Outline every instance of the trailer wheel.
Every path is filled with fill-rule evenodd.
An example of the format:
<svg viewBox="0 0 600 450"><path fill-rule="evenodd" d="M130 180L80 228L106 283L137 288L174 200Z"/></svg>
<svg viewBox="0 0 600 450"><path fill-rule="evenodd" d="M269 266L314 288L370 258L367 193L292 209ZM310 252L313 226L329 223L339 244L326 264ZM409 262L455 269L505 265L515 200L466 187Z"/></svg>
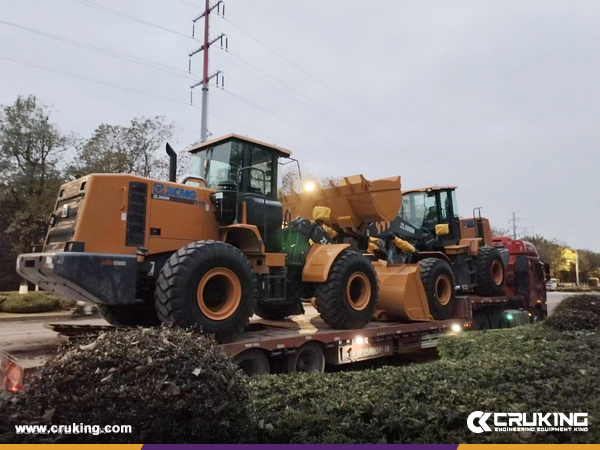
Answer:
<svg viewBox="0 0 600 450"><path fill-rule="evenodd" d="M451 267L447 262L437 258L425 258L419 262L421 280L426 294L431 315L437 320L443 320L450 319L454 312L456 306L455 283L454 276Z"/></svg>
<svg viewBox="0 0 600 450"><path fill-rule="evenodd" d="M198 241L185 246L171 256L159 274L155 295L155 303L159 318L164 322L171 323L184 328L193 328L205 334L214 334L218 342L228 342L237 334L242 333L254 311L256 292L256 279L251 265L246 256L238 249L228 244L217 241Z"/></svg>
<svg viewBox="0 0 600 450"><path fill-rule="evenodd" d="M101 314L106 321L112 325L117 326L129 327L140 326L156 326L160 325L160 321L152 305L142 304L135 304L133 305L98 305Z"/></svg>
<svg viewBox="0 0 600 450"><path fill-rule="evenodd" d="M377 293L378 289L377 276L372 264L365 256L357 252L344 250L335 260L330 270L327 281L319 284L315 291L316 307L324 321L333 328L344 329L362 328L369 322L373 315L377 300Z"/></svg>
<svg viewBox="0 0 600 450"><path fill-rule="evenodd" d="M249 349L235 356L234 360L246 375L251 376L260 376L270 373L270 365L266 354L263 350L257 349Z"/></svg>
<svg viewBox="0 0 600 450"><path fill-rule="evenodd" d="M255 313L262 318L268 320L282 320L289 316L303 314L304 310L302 303L302 299L305 295L305 283L302 282L302 274L301 270L293 270L288 275L286 282L286 303L274 305L266 301L257 300Z"/></svg>
<svg viewBox="0 0 600 450"><path fill-rule="evenodd" d="M505 267L499 251L494 247L484 246L479 248L479 254L476 259L477 269L477 284L475 289L478 294L483 295L500 295L504 292L505 274Z"/></svg>
<svg viewBox="0 0 600 450"><path fill-rule="evenodd" d="M473 329L476 330L487 330L491 328L489 319L487 314L480 312L476 312L473 316Z"/></svg>
<svg viewBox="0 0 600 450"><path fill-rule="evenodd" d="M312 341L304 344L295 350L296 352L289 354L286 359L285 370L288 373L296 373L300 372L313 373L320 373L324 372L325 364L325 356L322 344Z"/></svg>

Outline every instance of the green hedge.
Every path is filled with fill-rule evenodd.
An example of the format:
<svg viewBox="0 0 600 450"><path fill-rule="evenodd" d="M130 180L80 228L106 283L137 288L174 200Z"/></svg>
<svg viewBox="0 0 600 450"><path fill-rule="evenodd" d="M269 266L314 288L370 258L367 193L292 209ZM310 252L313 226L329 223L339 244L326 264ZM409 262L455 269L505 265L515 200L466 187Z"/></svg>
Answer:
<svg viewBox="0 0 600 450"><path fill-rule="evenodd" d="M42 291L31 291L26 294L12 293L6 293L0 297L0 312L17 313L37 313L63 310L67 310L75 307L76 302L55 296Z"/></svg>
<svg viewBox="0 0 600 450"><path fill-rule="evenodd" d="M600 295L591 295L581 294L567 297L558 304L554 310L553 314L546 320L545 324L554 329L562 331L577 330L592 330L600 327Z"/></svg>
<svg viewBox="0 0 600 450"><path fill-rule="evenodd" d="M600 340L593 332L559 333L540 324L486 332L470 332L458 337L444 338L440 344L441 360L421 365L352 372L332 373L318 376L302 375L267 376L250 382L254 413L264 426L259 435L262 442L295 443L378 443L519 443L596 443L600 441L597 419L600 413ZM590 412L589 433L471 433L466 426L467 415L478 410L493 412Z"/></svg>

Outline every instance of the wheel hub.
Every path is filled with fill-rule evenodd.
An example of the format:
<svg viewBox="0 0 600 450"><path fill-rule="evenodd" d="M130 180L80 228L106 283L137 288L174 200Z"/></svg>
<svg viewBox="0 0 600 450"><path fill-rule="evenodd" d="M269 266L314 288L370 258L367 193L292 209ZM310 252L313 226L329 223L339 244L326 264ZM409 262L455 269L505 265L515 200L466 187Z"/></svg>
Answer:
<svg viewBox="0 0 600 450"><path fill-rule="evenodd" d="M371 285L367 275L361 272L354 272L349 278L346 285L346 295L349 305L354 309L358 311L364 310L367 306L371 297Z"/></svg>
<svg viewBox="0 0 600 450"><path fill-rule="evenodd" d="M241 284L234 272L229 269L221 267L213 269L206 273L200 281L197 291L197 299L200 310L209 319L217 321L224 320L232 316L239 306L241 302L241 295L242 293Z"/></svg>

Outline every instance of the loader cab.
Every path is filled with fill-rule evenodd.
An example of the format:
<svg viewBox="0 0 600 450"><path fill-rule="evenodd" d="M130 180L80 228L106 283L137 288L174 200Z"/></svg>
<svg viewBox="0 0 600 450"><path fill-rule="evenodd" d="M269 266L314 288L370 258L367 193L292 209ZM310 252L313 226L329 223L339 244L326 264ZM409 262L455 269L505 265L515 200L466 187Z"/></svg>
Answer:
<svg viewBox="0 0 600 450"><path fill-rule="evenodd" d="M244 222L257 226L265 243L266 251L271 252L279 251L281 243L282 203L277 199L278 164L279 158L291 157L291 151L235 134L231 134L199 144L189 149L190 155L189 173L195 177L204 179L208 188L217 191L210 197L215 205L217 218L222 226Z"/></svg>
<svg viewBox="0 0 600 450"><path fill-rule="evenodd" d="M403 192L402 204L400 212L401 218L417 229L421 229L439 237L442 241L444 245L455 244L459 242L460 238L460 222L456 198L455 187L432 187ZM436 227L436 225L444 225L448 225L447 229L448 233L445 233L444 227Z"/></svg>

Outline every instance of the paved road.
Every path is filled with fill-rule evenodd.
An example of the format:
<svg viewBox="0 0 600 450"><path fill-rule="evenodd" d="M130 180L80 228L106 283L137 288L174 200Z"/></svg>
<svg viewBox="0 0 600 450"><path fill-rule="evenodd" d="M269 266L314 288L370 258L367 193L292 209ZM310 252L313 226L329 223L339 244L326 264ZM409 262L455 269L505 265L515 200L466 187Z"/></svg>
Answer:
<svg viewBox="0 0 600 450"><path fill-rule="evenodd" d="M58 338L57 333L45 328L42 321L37 321L25 320L23 321L13 321L0 323L0 349L9 353L21 359L25 359L33 364L37 361L44 361L49 354L53 353L58 345L66 341ZM107 325L105 319L84 317L83 318L73 319L49 320L50 323L82 324Z"/></svg>
<svg viewBox="0 0 600 450"><path fill-rule="evenodd" d="M573 293L565 292L548 292L547 295L547 299L548 311L549 315L551 314L558 303L566 297L572 295L573 295Z"/></svg>

